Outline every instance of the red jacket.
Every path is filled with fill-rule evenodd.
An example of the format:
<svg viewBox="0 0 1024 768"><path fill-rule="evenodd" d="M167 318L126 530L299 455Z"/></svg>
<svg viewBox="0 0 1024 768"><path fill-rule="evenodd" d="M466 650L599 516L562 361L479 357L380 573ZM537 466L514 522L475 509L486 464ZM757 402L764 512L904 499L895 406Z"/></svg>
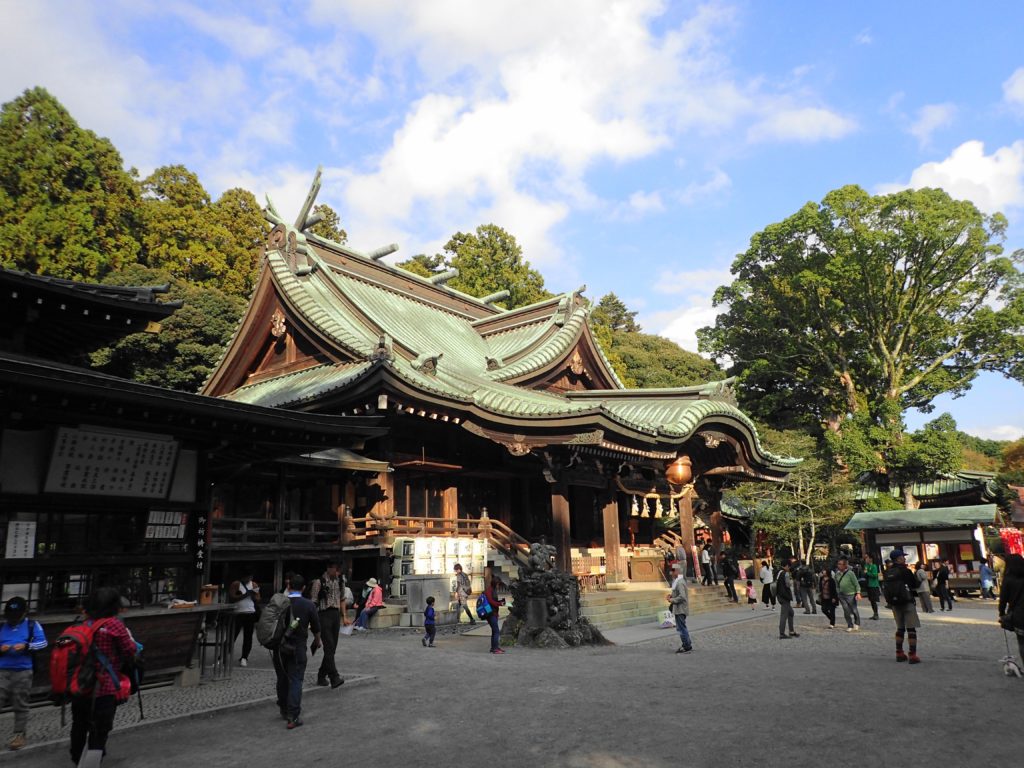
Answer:
<svg viewBox="0 0 1024 768"><path fill-rule="evenodd" d="M493 608L495 617L497 617L500 605L504 604L504 600L497 597L497 580L492 580L487 586L484 593L488 601Z"/></svg>

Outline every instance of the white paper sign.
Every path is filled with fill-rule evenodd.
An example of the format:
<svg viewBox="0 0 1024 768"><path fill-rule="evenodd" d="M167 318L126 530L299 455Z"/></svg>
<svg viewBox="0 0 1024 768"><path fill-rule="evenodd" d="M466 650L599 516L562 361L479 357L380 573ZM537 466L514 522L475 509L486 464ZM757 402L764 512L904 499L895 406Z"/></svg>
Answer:
<svg viewBox="0 0 1024 768"><path fill-rule="evenodd" d="M36 521L9 521L8 526L5 557L9 559L32 559L35 553Z"/></svg>

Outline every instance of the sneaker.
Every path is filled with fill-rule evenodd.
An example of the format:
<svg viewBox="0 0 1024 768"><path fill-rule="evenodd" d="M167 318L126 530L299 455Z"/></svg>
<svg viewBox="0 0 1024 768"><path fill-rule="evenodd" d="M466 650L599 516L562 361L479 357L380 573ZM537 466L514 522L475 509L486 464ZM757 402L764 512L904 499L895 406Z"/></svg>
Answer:
<svg viewBox="0 0 1024 768"><path fill-rule="evenodd" d="M427 638L424 636L421 640L421 644L425 647L427 646Z"/></svg>
<svg viewBox="0 0 1024 768"><path fill-rule="evenodd" d="M496 654L504 654L506 653L503 649L499 648L494 650L490 651L491 653Z"/></svg>
<svg viewBox="0 0 1024 768"><path fill-rule="evenodd" d="M876 615L869 617L871 621L872 620L879 620L879 616Z"/></svg>
<svg viewBox="0 0 1024 768"><path fill-rule="evenodd" d="M914 664L918 664L922 661L920 657L915 653L911 653L909 656L909 663L913 665Z"/></svg>
<svg viewBox="0 0 1024 768"><path fill-rule="evenodd" d="M898 663L907 662L908 656L901 650L896 651L896 660Z"/></svg>
<svg viewBox="0 0 1024 768"><path fill-rule="evenodd" d="M678 654L688 653L692 651L692 646L682 646L675 652Z"/></svg>
<svg viewBox="0 0 1024 768"><path fill-rule="evenodd" d="M27 742L25 734L21 732L18 732L13 734L12 738L8 741L7 745L9 750L20 750L26 746Z"/></svg>
<svg viewBox="0 0 1024 768"><path fill-rule="evenodd" d="M329 684L327 677L318 677L316 683L317 686L321 687L325 687Z"/></svg>
<svg viewBox="0 0 1024 768"><path fill-rule="evenodd" d="M426 646L429 648L433 648L437 647L432 643L430 643Z"/></svg>
<svg viewBox="0 0 1024 768"><path fill-rule="evenodd" d="M339 677L331 681L330 686L332 689L336 689L344 684L344 678Z"/></svg>
<svg viewBox="0 0 1024 768"><path fill-rule="evenodd" d="M239 665L242 667L246 667L248 666L247 659L243 657L239 661Z"/></svg>
<svg viewBox="0 0 1024 768"><path fill-rule="evenodd" d="M789 636L792 637L800 637L799 633L794 632L790 632Z"/></svg>
<svg viewBox="0 0 1024 768"><path fill-rule="evenodd" d="M287 725L287 730L292 730L302 726L303 722L300 718L296 717L297 718L289 718Z"/></svg>
<svg viewBox="0 0 1024 768"><path fill-rule="evenodd" d="M790 639L790 637L788 635L782 634L779 637L779 639L785 640L786 639Z"/></svg>
<svg viewBox="0 0 1024 768"><path fill-rule="evenodd" d="M852 631L860 631L861 628L860 625L854 625L852 629Z"/></svg>
<svg viewBox="0 0 1024 768"><path fill-rule="evenodd" d="M851 626L849 627L847 627L845 631L848 632L853 632L855 631L855 627Z"/></svg>
<svg viewBox="0 0 1024 768"><path fill-rule="evenodd" d="M365 627L364 627L357 626L353 627L354 631L363 632L367 631Z"/></svg>

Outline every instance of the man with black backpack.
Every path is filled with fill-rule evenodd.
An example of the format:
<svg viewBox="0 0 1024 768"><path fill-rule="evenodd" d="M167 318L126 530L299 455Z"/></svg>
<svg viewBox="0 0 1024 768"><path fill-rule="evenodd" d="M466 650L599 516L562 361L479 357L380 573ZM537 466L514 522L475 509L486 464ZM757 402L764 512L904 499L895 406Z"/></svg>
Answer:
<svg viewBox="0 0 1024 768"><path fill-rule="evenodd" d="M817 614L817 597L815 588L816 584L816 579L813 570L810 565L803 564L799 567L797 579L801 589L801 603L804 610L804 614Z"/></svg>
<svg viewBox="0 0 1024 768"><path fill-rule="evenodd" d="M917 578L906 565L904 550L896 549L890 555L891 566L884 571L882 586L886 602L891 609L896 623L896 661L917 664L922 662L917 653L917 630L920 626L920 620L916 608L916 591L918 584ZM909 645L909 655L904 652L903 647L905 635Z"/></svg>
<svg viewBox="0 0 1024 768"><path fill-rule="evenodd" d="M310 591L310 598L318 609L324 652L317 679L317 685L324 686L330 685L332 689L340 686L345 682L338 672L335 661L335 654L339 637L343 611L346 607L344 595L344 580L340 573L340 566L337 560L331 560L327 565L325 572L320 578L313 581Z"/></svg>
<svg viewBox="0 0 1024 768"><path fill-rule="evenodd" d="M26 731L29 708L29 694L32 686L34 654L48 645L40 623L26 617L27 603L23 597L15 596L8 600L4 608L4 621L0 626L0 708L9 704L14 713L13 735L6 744L10 750L18 750L26 745Z"/></svg>

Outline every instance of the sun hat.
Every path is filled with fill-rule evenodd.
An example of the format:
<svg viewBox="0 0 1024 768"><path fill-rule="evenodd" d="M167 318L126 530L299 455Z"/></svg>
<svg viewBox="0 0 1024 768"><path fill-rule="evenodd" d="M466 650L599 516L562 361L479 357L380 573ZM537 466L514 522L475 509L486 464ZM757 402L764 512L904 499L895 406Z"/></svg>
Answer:
<svg viewBox="0 0 1024 768"><path fill-rule="evenodd" d="M371 578L366 581L367 586L374 587L378 586L378 582L375 578Z"/></svg>

